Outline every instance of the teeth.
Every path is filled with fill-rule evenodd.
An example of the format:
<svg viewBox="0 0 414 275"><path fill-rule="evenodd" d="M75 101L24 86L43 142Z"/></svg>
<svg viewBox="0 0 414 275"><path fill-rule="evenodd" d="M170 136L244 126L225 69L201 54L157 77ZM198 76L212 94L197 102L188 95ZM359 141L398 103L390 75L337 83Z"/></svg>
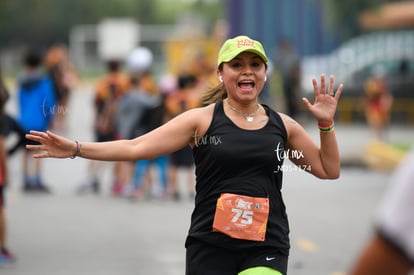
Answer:
<svg viewBox="0 0 414 275"><path fill-rule="evenodd" d="M244 86L248 86L253 87L254 85L254 83L250 82L241 82L238 84L240 87Z"/></svg>

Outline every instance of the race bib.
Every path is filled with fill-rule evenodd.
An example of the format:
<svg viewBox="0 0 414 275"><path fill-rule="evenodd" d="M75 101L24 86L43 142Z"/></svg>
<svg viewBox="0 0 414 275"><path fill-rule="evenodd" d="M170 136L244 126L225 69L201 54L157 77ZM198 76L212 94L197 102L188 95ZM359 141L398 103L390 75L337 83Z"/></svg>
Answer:
<svg viewBox="0 0 414 275"><path fill-rule="evenodd" d="M227 193L223 193L217 201L216 210L213 225L213 231L220 232L225 234L233 238L256 241L264 241L266 232L268 216L269 216L269 198L259 198Z"/></svg>

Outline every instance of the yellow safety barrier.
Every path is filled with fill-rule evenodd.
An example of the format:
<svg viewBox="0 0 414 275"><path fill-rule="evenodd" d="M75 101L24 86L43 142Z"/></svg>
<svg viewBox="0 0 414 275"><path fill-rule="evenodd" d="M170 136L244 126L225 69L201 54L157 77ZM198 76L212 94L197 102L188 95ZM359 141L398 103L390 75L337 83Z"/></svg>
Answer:
<svg viewBox="0 0 414 275"><path fill-rule="evenodd" d="M390 144L377 140L373 140L367 144L365 152L363 158L364 162L371 168L379 170L391 170L395 168L402 159L406 156L406 152Z"/></svg>

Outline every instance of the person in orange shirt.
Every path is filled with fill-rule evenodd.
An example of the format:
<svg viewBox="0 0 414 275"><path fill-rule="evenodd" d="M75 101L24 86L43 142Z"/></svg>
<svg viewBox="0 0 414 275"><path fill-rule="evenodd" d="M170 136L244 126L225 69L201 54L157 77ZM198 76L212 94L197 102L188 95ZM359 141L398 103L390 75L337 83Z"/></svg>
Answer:
<svg viewBox="0 0 414 275"><path fill-rule="evenodd" d="M115 140L119 138L116 128L115 119L117 104L119 100L128 90L130 86L130 81L129 76L121 71L121 61L116 59L107 61L107 67L108 73L97 82L95 89L94 105L96 113L95 115L94 130L96 141L102 142ZM89 166L87 180L78 189L78 193L82 193L91 189L93 192L98 193L100 190L100 185L98 178L100 167L99 162L91 161ZM116 162L114 166L114 182L112 186L112 195L120 195L124 184L123 172L121 162Z"/></svg>
<svg viewBox="0 0 414 275"><path fill-rule="evenodd" d="M68 106L70 95L72 90L78 82L79 77L75 67L71 62L69 52L65 44L56 43L49 48L45 55L44 62L48 73L52 80L57 102L57 111L52 124L52 129L60 131L65 131L67 126L66 123L66 109Z"/></svg>
<svg viewBox="0 0 414 275"><path fill-rule="evenodd" d="M183 74L178 77L177 83L178 89L166 97L166 110L168 118L172 118L190 109L200 107L201 105L201 98L196 89L198 80L195 75L187 74ZM178 171L181 169L185 170L187 177L187 183L189 195L192 199L194 195L194 162L191 148L187 146L170 155L169 182L169 191L174 200L180 200L180 195L177 184Z"/></svg>

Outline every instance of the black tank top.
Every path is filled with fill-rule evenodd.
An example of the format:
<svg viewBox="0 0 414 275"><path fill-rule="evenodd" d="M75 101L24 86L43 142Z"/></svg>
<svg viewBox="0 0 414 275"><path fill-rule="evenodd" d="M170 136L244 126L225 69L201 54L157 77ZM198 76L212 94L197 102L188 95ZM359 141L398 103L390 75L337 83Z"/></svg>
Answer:
<svg viewBox="0 0 414 275"><path fill-rule="evenodd" d="M196 192L195 207L192 214L190 230L187 238L186 245L190 244L194 238L212 244L232 249L266 246L271 246L277 249L284 255L288 255L289 247L289 227L284 203L281 195L282 179L282 172L280 168L283 163L283 152L287 137L286 130L279 114L263 104L269 119L263 128L255 130L247 130L239 128L225 115L222 101L216 103L211 124L203 137L199 138L193 149L193 154L196 167ZM213 219L217 200L221 193L230 193L258 197L270 197L270 209L265 242L259 242L235 239L218 232L212 232Z"/></svg>

